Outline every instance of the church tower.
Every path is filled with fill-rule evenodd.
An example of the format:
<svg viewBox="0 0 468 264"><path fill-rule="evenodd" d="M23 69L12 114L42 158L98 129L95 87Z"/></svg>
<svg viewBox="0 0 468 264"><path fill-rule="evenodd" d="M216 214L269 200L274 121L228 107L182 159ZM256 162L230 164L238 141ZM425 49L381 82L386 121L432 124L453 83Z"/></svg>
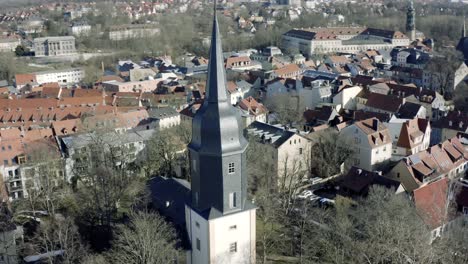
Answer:
<svg viewBox="0 0 468 264"><path fill-rule="evenodd" d="M192 138L188 147L191 160L191 195L186 204L186 217L187 229L191 243L191 250L188 254L188 263L196 264L219 263L255 263L255 208L247 199L246 149L248 144L243 135L240 116L230 103L227 93L227 83L225 73L220 33L216 13L216 0L215 1L214 16L210 52L206 96L203 104L192 121Z"/></svg>
<svg viewBox="0 0 468 264"><path fill-rule="evenodd" d="M415 17L415 10L413 2L413 0L410 0L410 1L407 12L406 32L406 33L410 39L410 41L412 41L416 40L416 36Z"/></svg>

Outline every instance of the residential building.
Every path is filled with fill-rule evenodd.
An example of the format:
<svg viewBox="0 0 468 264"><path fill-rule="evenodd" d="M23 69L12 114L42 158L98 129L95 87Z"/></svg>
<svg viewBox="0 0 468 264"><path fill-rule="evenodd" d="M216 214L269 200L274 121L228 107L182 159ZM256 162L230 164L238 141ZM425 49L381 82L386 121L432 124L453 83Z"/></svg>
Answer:
<svg viewBox="0 0 468 264"><path fill-rule="evenodd" d="M432 55L426 51L413 48L396 48L391 51L392 59L392 65L406 68L417 69L424 69L432 58Z"/></svg>
<svg viewBox="0 0 468 264"><path fill-rule="evenodd" d="M149 79L151 80L135 81L125 82L113 81L103 82L102 85L105 90L105 91L112 92L152 92L156 90L158 86L158 84L163 80L159 79Z"/></svg>
<svg viewBox="0 0 468 264"><path fill-rule="evenodd" d="M393 148L393 155L396 159L400 159L415 154L428 148L430 144L431 126L429 121L425 119L416 118L407 121L403 123L396 143Z"/></svg>
<svg viewBox="0 0 468 264"><path fill-rule="evenodd" d="M199 100L192 103L188 106L180 111L181 118L181 122L185 122L187 124L191 124L193 119L193 118L198 110L199 110L203 103L203 100Z"/></svg>
<svg viewBox="0 0 468 264"><path fill-rule="evenodd" d="M0 40L0 52L10 52L15 51L16 47L20 45L21 45L21 40L20 38L12 37L6 37L8 38L1 37Z"/></svg>
<svg viewBox="0 0 468 264"><path fill-rule="evenodd" d="M66 68L64 69L52 70L33 73L36 81L38 85L49 83L57 83L62 86L68 86L78 84L84 80L85 76L85 72L83 68Z"/></svg>
<svg viewBox="0 0 468 264"><path fill-rule="evenodd" d="M296 49L306 56L310 57L311 55L321 53L357 53L371 49L376 50L390 50L398 46L408 46L410 42L409 38L399 31L395 31L362 27L334 27L330 28L320 28L298 29L293 29L282 35L282 48L287 49Z"/></svg>
<svg viewBox="0 0 468 264"><path fill-rule="evenodd" d="M302 171L306 174L308 167L307 163L309 159L308 155L310 155L311 141L307 138L297 133L296 131L290 130L281 125L272 125L255 121L247 129L248 134L255 137L259 142L268 146L271 153L265 153L266 156L271 154L274 168L277 173L277 178L278 184L285 179L283 177L291 177L291 171Z"/></svg>
<svg viewBox="0 0 468 264"><path fill-rule="evenodd" d="M230 69L236 71L243 71L247 70L260 69L262 68L261 64L251 60L249 56L239 56L237 57L230 57L226 59L226 69Z"/></svg>
<svg viewBox="0 0 468 264"><path fill-rule="evenodd" d="M69 28L69 33L70 31L71 35L78 36L82 36L89 35L91 31L91 25L85 22L74 22Z"/></svg>
<svg viewBox="0 0 468 264"><path fill-rule="evenodd" d="M453 179L465 174L468 169L468 139L461 137L455 137L428 148L427 149L402 159L398 163L386 176L390 178L401 182L406 190L410 192L428 183L447 177Z"/></svg>
<svg viewBox="0 0 468 264"><path fill-rule="evenodd" d="M149 117L157 122L157 126L160 130L173 127L180 125L181 119L181 117L179 113L174 109L170 107L164 107L160 108L149 108L148 111Z"/></svg>
<svg viewBox="0 0 468 264"><path fill-rule="evenodd" d="M333 104L338 105L340 105L341 109L353 110L357 110L357 102L356 97L360 94L363 89L362 87L358 86L346 86L333 96Z"/></svg>
<svg viewBox="0 0 468 264"><path fill-rule="evenodd" d="M432 136L433 138L433 143L441 142L454 137L459 133L468 133L468 113L461 111L452 111L442 118L441 118L433 123L433 127L434 127Z"/></svg>
<svg viewBox="0 0 468 264"><path fill-rule="evenodd" d="M392 142L388 128L376 118L371 118L366 120L355 122L354 124L344 128L340 133L340 137L344 138L350 145L354 152L350 160L348 166L351 165L370 171L378 170L382 165L391 159L392 151Z"/></svg>
<svg viewBox="0 0 468 264"><path fill-rule="evenodd" d="M71 36L56 36L54 37L49 37L35 38L33 42L33 48L35 52L35 57L48 56L60 56L71 55L76 54L75 37Z"/></svg>
<svg viewBox="0 0 468 264"><path fill-rule="evenodd" d="M273 77L276 78L298 78L300 74L301 75L303 71L298 65L294 64L289 64L281 68L277 69L273 71Z"/></svg>
<svg viewBox="0 0 468 264"><path fill-rule="evenodd" d="M241 101L242 99L246 98L251 95L251 91L252 85L249 83L243 80L235 82L231 81L230 80L227 84L228 93L230 97L231 104L235 105Z"/></svg>
<svg viewBox="0 0 468 264"><path fill-rule="evenodd" d="M405 100L406 99L390 95L384 95L377 93L369 93L367 96L365 105L364 105L363 109L367 111L377 112L380 113L393 114L397 113L401 106L405 103Z"/></svg>
<svg viewBox="0 0 468 264"><path fill-rule="evenodd" d="M424 223L431 231L431 241L438 237L442 234L444 226L450 221L448 215L449 205L449 187L450 183L448 178L443 178L436 181L428 183L416 189L412 192L412 196L417 211Z"/></svg>
<svg viewBox="0 0 468 264"><path fill-rule="evenodd" d="M220 36L217 17L215 11L210 52L209 70L207 84L205 102L194 117L192 124L192 139L188 147L191 159L191 192L185 208L186 229L191 247L187 254L187 263L192 264L204 263L208 264L221 263L242 263L251 264L255 263L256 248L255 243L256 207L247 200L247 191L246 150L248 144L242 133L242 126L240 116L235 113L227 94L227 88Z"/></svg>
<svg viewBox="0 0 468 264"><path fill-rule="evenodd" d="M154 36L160 33L160 29L152 25L130 24L132 25L126 25L112 26L109 30L109 39L111 40L118 41L132 39L142 38Z"/></svg>
<svg viewBox="0 0 468 264"><path fill-rule="evenodd" d="M108 132L101 135L94 133L85 133L61 136L60 135L57 139L64 161L65 180L69 181L80 172L81 168L84 166L92 166L87 160L88 159L86 151L87 147L91 144L94 144L98 139L103 145L103 147L122 150L124 154L118 162L122 162L129 163L135 161L140 154L142 154L148 140L152 137L155 132L154 128L146 130L131 130L123 131L123 130Z"/></svg>
<svg viewBox="0 0 468 264"><path fill-rule="evenodd" d="M353 166L343 178L339 185L339 194L343 196L348 197L355 199L366 197L373 186L381 186L393 190L395 194L406 192L400 182L382 176L381 172L375 172L364 170L360 168Z"/></svg>
<svg viewBox="0 0 468 264"><path fill-rule="evenodd" d="M244 99L243 99L239 102L238 107L241 111L241 115L243 119L243 127L246 128L252 123L256 121L266 123L267 121L268 109L262 104L256 101L253 97L249 96L248 98Z"/></svg>
<svg viewBox="0 0 468 264"><path fill-rule="evenodd" d="M324 80L316 80L311 82L310 81L310 86L303 85L303 89L300 89L298 95L302 100L303 106L310 109L314 109L322 104L332 103L333 98L332 97L333 88L332 84L328 81Z"/></svg>

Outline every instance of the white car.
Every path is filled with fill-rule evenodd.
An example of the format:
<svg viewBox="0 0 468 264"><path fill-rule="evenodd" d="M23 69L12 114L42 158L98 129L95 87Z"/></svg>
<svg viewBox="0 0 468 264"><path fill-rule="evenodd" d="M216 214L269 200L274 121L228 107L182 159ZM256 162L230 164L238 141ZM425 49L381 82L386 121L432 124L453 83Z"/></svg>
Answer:
<svg viewBox="0 0 468 264"><path fill-rule="evenodd" d="M310 183L313 185L314 185L322 181L322 178L318 177L314 177L310 179Z"/></svg>
<svg viewBox="0 0 468 264"><path fill-rule="evenodd" d="M309 201L314 202L322 198L314 194L313 195L309 197Z"/></svg>
<svg viewBox="0 0 468 264"><path fill-rule="evenodd" d="M312 192L311 190L306 190L304 191L300 194L297 197L297 198L302 199L306 199L314 194Z"/></svg>

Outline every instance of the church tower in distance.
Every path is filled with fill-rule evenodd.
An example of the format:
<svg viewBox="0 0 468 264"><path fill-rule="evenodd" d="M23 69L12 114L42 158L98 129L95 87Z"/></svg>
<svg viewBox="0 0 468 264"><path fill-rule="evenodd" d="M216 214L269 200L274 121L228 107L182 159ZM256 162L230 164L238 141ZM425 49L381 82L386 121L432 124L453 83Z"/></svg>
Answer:
<svg viewBox="0 0 468 264"><path fill-rule="evenodd" d="M406 33L410 39L410 41L412 41L416 40L416 36L415 17L415 10L413 2L413 0L410 0L410 1L407 12L406 31Z"/></svg>
<svg viewBox="0 0 468 264"><path fill-rule="evenodd" d="M256 209L247 199L246 149L248 144L243 135L240 116L230 103L227 93L227 85L221 41L216 11L216 0L215 0L213 25L210 52L206 96L203 104L196 114L192 122L192 139L188 146L191 161L191 196L185 205L187 230L191 244L191 250L188 254L188 263L197 264L239 263L244 264L255 263L255 218Z"/></svg>

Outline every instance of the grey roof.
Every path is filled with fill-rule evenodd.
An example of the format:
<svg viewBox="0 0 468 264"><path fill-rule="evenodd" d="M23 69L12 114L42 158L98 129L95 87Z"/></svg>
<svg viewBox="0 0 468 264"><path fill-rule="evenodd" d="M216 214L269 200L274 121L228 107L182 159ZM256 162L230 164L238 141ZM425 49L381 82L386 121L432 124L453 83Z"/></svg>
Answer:
<svg viewBox="0 0 468 264"><path fill-rule="evenodd" d="M151 179L149 183L150 193L151 191L151 197L154 207L164 216L169 218L173 222L177 225L181 226L185 226L185 202L190 192L190 184L186 180L171 178L169 179L158 176Z"/></svg>
<svg viewBox="0 0 468 264"><path fill-rule="evenodd" d="M278 125L271 125L266 123L255 121L247 128L248 133L259 137L265 142L271 144L276 148L280 146L296 133L289 131L282 127Z"/></svg>
<svg viewBox="0 0 468 264"><path fill-rule="evenodd" d="M81 71L84 69L82 68L76 67L78 68L64 68L55 70L51 70L35 72L34 74L40 74L58 73L69 71Z"/></svg>
<svg viewBox="0 0 468 264"><path fill-rule="evenodd" d="M69 40L75 40L75 37L71 36L49 36L51 37L46 37L36 38L35 37L34 42L45 41L52 41Z"/></svg>
<svg viewBox="0 0 468 264"><path fill-rule="evenodd" d="M405 102L400 108L396 114L399 118L408 119L412 119L416 117L418 113L422 106L419 104L414 103L410 102Z"/></svg>
<svg viewBox="0 0 468 264"><path fill-rule="evenodd" d="M286 36L303 39L306 40L313 40L315 37L316 33L314 32L303 30L295 29L293 29L283 34Z"/></svg>
<svg viewBox="0 0 468 264"><path fill-rule="evenodd" d="M151 118L160 119L168 118L171 117L178 116L179 114L176 110L170 107L164 107L160 108L152 108L148 109L148 113Z"/></svg>
<svg viewBox="0 0 468 264"><path fill-rule="evenodd" d="M102 137L104 142L113 145L120 145L137 142L149 140L153 134L157 130L153 129L148 130L134 131L128 131L122 134L115 132L110 132L98 137ZM73 148L78 149L86 146L93 143L95 138L99 136L93 133L85 133L83 134L78 134L67 136L61 138L63 142L68 149L72 149Z"/></svg>

